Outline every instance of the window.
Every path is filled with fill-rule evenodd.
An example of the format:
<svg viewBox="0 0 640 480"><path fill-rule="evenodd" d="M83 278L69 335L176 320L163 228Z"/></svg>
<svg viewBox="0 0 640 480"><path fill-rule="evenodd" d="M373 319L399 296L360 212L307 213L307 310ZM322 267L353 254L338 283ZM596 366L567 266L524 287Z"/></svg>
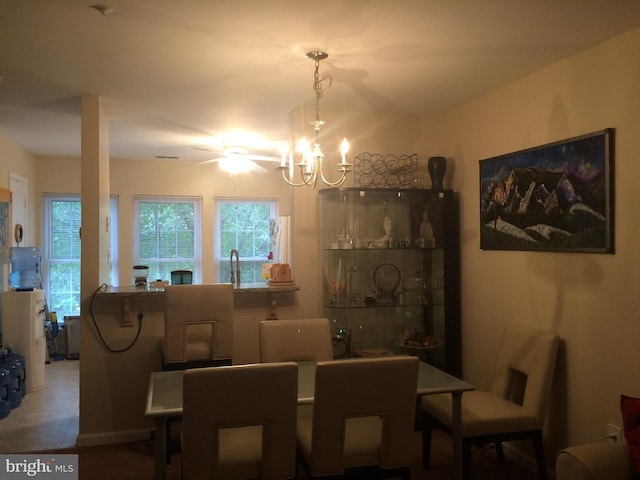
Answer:
<svg viewBox="0 0 640 480"><path fill-rule="evenodd" d="M81 242L79 234L81 223L81 205L80 196L62 196L48 195L44 197L42 269L43 287L48 303L49 310L55 311L60 319L66 316L80 315L81 249ZM117 278L117 197L110 197L110 250L111 254L110 263L111 285L118 285L114 280Z"/></svg>
<svg viewBox="0 0 640 480"><path fill-rule="evenodd" d="M134 264L148 265L149 269L149 279L155 279L170 280L170 271L180 269L190 270L194 272L194 281L200 277L200 200L196 198L138 198L134 199L134 253L133 257Z"/></svg>
<svg viewBox="0 0 640 480"><path fill-rule="evenodd" d="M115 287L119 286L119 259L118 236L119 217L118 204L118 198L115 194L110 197L110 216L109 223L110 245L109 265L110 271L110 284Z"/></svg>
<svg viewBox="0 0 640 480"><path fill-rule="evenodd" d="M241 275L241 281L245 283L266 281L262 277L262 264L267 262L271 249L270 220L277 218L277 203L272 200L230 199L216 199L216 240L215 257L217 276L217 282L229 282L231 269L230 260L230 253L232 249L237 249L239 254Z"/></svg>
<svg viewBox="0 0 640 480"><path fill-rule="evenodd" d="M47 196L44 200L44 247L42 263L43 284L50 311L55 311L61 320L65 315L71 316L80 314L80 272L81 242L79 234L81 223L81 204L79 196L65 197Z"/></svg>

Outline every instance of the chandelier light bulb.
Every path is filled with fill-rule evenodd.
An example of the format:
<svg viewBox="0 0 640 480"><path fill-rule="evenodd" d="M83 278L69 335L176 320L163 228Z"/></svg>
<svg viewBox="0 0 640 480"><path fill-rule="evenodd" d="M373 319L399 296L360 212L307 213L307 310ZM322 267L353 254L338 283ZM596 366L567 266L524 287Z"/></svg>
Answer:
<svg viewBox="0 0 640 480"><path fill-rule="evenodd" d="M344 138L341 144L341 161L342 165L346 165L346 154L348 153L349 149L349 145L346 138Z"/></svg>
<svg viewBox="0 0 640 480"><path fill-rule="evenodd" d="M301 154L307 157L311 150L310 149L310 144L306 137L301 137L298 141L296 145L296 151Z"/></svg>

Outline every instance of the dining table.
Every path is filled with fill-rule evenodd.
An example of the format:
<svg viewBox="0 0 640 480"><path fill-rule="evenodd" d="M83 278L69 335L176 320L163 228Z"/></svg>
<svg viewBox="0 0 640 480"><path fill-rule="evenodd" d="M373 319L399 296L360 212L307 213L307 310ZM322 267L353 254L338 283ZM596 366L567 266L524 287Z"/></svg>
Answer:
<svg viewBox="0 0 640 480"><path fill-rule="evenodd" d="M155 429L154 462L154 480L164 480L166 476L168 426L170 422L181 419L183 406L183 392L182 387L184 370L151 372L149 380L145 411L145 417L153 420ZM424 395L443 393L450 393L452 397L452 437L455 478L462 480L462 451L461 416L462 394L466 391L474 390L473 386L423 361L420 360L416 393L418 398ZM315 377L316 362L298 362L298 405L312 404L314 399ZM347 359L339 361L350 361Z"/></svg>

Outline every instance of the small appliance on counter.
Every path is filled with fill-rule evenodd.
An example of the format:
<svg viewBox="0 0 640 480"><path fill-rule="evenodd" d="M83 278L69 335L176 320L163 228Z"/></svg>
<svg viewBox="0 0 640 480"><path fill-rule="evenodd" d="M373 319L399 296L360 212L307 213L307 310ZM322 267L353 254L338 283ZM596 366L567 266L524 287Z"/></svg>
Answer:
<svg viewBox="0 0 640 480"><path fill-rule="evenodd" d="M134 265L133 267L134 287L147 287L147 281L149 273L149 267L144 265Z"/></svg>

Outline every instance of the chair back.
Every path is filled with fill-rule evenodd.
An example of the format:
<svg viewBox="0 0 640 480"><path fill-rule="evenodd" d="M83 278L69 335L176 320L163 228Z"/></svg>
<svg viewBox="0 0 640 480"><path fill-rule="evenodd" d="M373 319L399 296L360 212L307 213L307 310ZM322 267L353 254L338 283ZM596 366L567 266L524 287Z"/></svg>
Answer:
<svg viewBox="0 0 640 480"><path fill-rule="evenodd" d="M182 440L183 478L191 480L208 479L250 478L271 479L293 478L295 474L297 386L297 363L282 363L254 364L190 369L185 371L183 383L183 411Z"/></svg>
<svg viewBox="0 0 640 480"><path fill-rule="evenodd" d="M204 360L227 359L232 357L233 347L233 286L229 284L201 284L193 285L169 285L165 287L165 333L163 345L164 362L182 362L196 360Z"/></svg>
<svg viewBox="0 0 640 480"><path fill-rule="evenodd" d="M345 468L377 465L383 468L397 468L411 466L418 369L418 358L410 356L338 360L317 363L316 372L310 455L307 460L312 475L342 474ZM379 427L350 431L350 421L355 421L354 425L358 425L358 420L368 418Z"/></svg>
<svg viewBox="0 0 640 480"><path fill-rule="evenodd" d="M324 361L333 359L333 350L329 320L325 318L311 318L313 319L279 320L271 320L261 321L259 325L260 357L260 362L303 361Z"/></svg>
<svg viewBox="0 0 640 480"><path fill-rule="evenodd" d="M521 325L508 325L505 329L499 350L497 362L492 379L491 392L520 404L535 415L539 428L543 427L549 401L559 341L559 337L555 334L549 332L537 331Z"/></svg>

